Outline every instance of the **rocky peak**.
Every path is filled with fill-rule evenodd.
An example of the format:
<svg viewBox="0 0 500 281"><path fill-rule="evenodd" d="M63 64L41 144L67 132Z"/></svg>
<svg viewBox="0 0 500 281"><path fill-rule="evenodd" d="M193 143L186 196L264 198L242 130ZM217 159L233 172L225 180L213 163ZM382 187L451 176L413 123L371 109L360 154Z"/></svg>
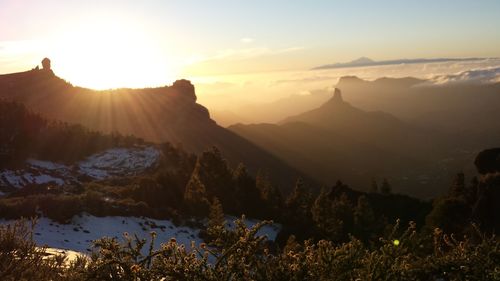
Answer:
<svg viewBox="0 0 500 281"><path fill-rule="evenodd" d="M182 80L177 80L173 83L172 88L177 91L179 95L193 101L195 103L197 99L194 86L190 81L185 79L180 79Z"/></svg>
<svg viewBox="0 0 500 281"><path fill-rule="evenodd" d="M342 103L344 102L342 96L341 90L339 88L335 88L334 93L332 100L334 102L338 103Z"/></svg>
<svg viewBox="0 0 500 281"><path fill-rule="evenodd" d="M42 63L42 66L43 70L51 70L51 60L48 58L44 58L41 63Z"/></svg>

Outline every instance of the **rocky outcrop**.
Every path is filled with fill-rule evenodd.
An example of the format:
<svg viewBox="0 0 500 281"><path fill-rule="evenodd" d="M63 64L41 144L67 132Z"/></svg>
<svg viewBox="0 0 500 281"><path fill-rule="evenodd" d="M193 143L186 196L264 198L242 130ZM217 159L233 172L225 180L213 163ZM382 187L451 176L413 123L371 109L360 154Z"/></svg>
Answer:
<svg viewBox="0 0 500 281"><path fill-rule="evenodd" d="M333 102L342 103L344 102L342 96L341 90L339 88L335 88L334 93L333 99L332 97Z"/></svg>
<svg viewBox="0 0 500 281"><path fill-rule="evenodd" d="M42 63L42 69L47 71L50 70L51 70L51 60L48 58L44 58L41 63Z"/></svg>

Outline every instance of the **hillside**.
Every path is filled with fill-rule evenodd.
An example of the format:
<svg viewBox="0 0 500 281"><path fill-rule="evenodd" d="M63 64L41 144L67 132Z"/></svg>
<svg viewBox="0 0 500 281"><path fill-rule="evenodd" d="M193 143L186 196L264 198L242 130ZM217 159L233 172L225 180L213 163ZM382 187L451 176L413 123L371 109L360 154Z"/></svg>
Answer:
<svg viewBox="0 0 500 281"><path fill-rule="evenodd" d="M285 192L298 176L309 177L288 166L270 154L230 131L216 124L210 117L208 110L196 102L195 88L188 80L179 80L168 86L156 88L136 89L121 89L98 91L74 86L55 75L51 69L35 69L27 72L0 75L0 98L17 101L51 119L72 123L81 124L91 129L106 132L118 132L124 135L134 135L153 142L170 142L194 153L200 153L214 146L219 148L233 167L242 161L248 167L251 173L256 173L259 168L273 170L273 180L281 184Z"/></svg>
<svg viewBox="0 0 500 281"><path fill-rule="evenodd" d="M382 112L369 112L361 110L344 101L340 90L336 89L334 96L328 101L316 109L285 119L277 125L268 124L236 125L229 127L229 129L261 146L296 167L302 169L322 180L330 183L340 179L361 188L369 186L371 179L389 178L397 191L423 197L433 196L439 193L439 189L429 188L447 184L442 174L446 174L449 167L439 166L439 159L447 158L441 135L404 122L389 114ZM432 134L435 138L428 138Z"/></svg>
<svg viewBox="0 0 500 281"><path fill-rule="evenodd" d="M499 140L499 135L494 133L496 129L495 121L500 117L500 111L497 107L500 103L500 83L483 83L480 79L476 82L467 80L453 82L450 77L440 77L433 80L422 80L411 78L380 78L373 81L368 81L355 77L341 77L336 86L344 90L345 98L364 110L380 110L394 115L399 118L417 125L442 130L450 134L460 135L460 138L464 138L477 149L495 144L476 143L481 137L485 141L494 137ZM469 73L463 73L464 76L477 77L482 78L481 70ZM448 79L449 83L441 82Z"/></svg>

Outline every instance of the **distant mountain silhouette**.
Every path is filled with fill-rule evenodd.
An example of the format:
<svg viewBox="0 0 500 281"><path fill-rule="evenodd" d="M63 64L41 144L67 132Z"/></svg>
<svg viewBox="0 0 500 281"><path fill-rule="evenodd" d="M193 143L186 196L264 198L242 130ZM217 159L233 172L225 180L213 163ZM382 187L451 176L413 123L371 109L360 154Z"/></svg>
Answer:
<svg viewBox="0 0 500 281"><path fill-rule="evenodd" d="M215 120L223 126L228 126L237 123L259 123L263 122L272 123L276 123L293 114L298 114L302 112L316 108L328 100L332 96L330 91L314 90L304 94L291 94L290 96L281 98L277 100L270 102L250 103L240 107L231 109L238 113L230 112L213 112L211 109L211 113Z"/></svg>
<svg viewBox="0 0 500 281"><path fill-rule="evenodd" d="M356 177L352 169L367 176L391 175L396 189L421 196L437 195L449 185L448 179L458 171L464 171L468 176L476 173L473 163L475 155L485 147L496 147L500 142L500 132L497 127L500 116L500 83L469 83L433 85L428 81L410 77L404 78L381 78L370 82L354 76L341 77L336 86L342 90L342 99L332 99L316 109L283 119L279 126L266 124L232 126L230 129L272 152L289 163L306 171L325 181L330 181L336 177L358 184L360 177ZM291 151L297 154L303 155L303 159L291 158ZM346 162L351 171L343 169ZM295 137L303 142L291 140Z"/></svg>
<svg viewBox="0 0 500 281"><path fill-rule="evenodd" d="M105 132L117 131L123 134L132 134L150 141L160 142L167 141L180 145L186 150L197 153L214 146L218 147L232 166L242 162L254 173L260 168L272 171L272 175L284 188L291 187L298 176L304 177L308 181L308 176L290 167L267 152L232 132L216 124L210 117L208 110L196 102L195 88L188 80L178 80L171 86L141 89L122 89L99 91L74 86L57 76L48 68L4 75L0 75L0 98L22 102L30 108L52 119L73 123L78 123L93 129Z"/></svg>
<svg viewBox="0 0 500 281"><path fill-rule="evenodd" d="M355 107L344 101L340 90L337 89L331 99L318 108L298 115L287 118L277 125L265 124L244 125L240 124L229 127L229 129L263 147L292 165L305 171L323 181L332 183L338 179L363 187L369 186L369 181L373 178L390 177L397 185L399 192L403 192L424 197L429 196L432 190L418 190L419 183L411 183L406 180L410 177L431 177L428 166L435 160L443 157L440 142L432 141L428 136L429 132L406 123L391 115L383 112L366 112Z"/></svg>
<svg viewBox="0 0 500 281"><path fill-rule="evenodd" d="M375 61L365 57L362 57L355 60L345 63L340 63L328 64L312 68L312 70L328 69L343 68L357 67L374 66L393 65L402 64L413 64L426 63L449 62L458 62L469 61L482 60L487 58L450 58L418 59L403 59L393 60Z"/></svg>
<svg viewBox="0 0 500 281"><path fill-rule="evenodd" d="M401 119L421 127L432 128L457 137L460 141L462 148L473 149L477 153L479 149L497 144L500 139L500 134L498 130L498 120L500 120L500 83L490 84L476 84L470 83L442 85L427 85L424 80L412 78L382 78L372 81L367 81L354 77L342 77L336 86L345 91L345 97L364 110L379 110L390 113Z"/></svg>

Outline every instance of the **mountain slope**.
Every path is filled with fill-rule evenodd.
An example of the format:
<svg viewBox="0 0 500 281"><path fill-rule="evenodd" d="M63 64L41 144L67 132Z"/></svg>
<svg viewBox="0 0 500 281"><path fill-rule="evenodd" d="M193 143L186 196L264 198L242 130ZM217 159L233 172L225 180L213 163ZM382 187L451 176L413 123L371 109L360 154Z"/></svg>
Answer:
<svg viewBox="0 0 500 281"><path fill-rule="evenodd" d="M272 171L273 179L287 191L298 175L308 179L306 175L295 170L265 151L237 135L217 125L210 117L208 110L196 102L195 88L188 80L178 80L171 86L141 89L122 89L98 91L74 86L58 77L49 68L5 75L0 75L0 98L16 100L52 119L81 124L95 130L106 132L118 131L122 134L132 134L150 141L159 142L169 141L174 144L179 144L188 151L199 153L213 146L217 146L232 166L242 162L254 173L260 168Z"/></svg>
<svg viewBox="0 0 500 281"><path fill-rule="evenodd" d="M382 78L372 81L363 80L356 77L342 77L336 86L344 90L346 99L350 100L363 110L380 110L390 113L407 122L418 126L440 131L448 136L447 144L455 150L464 150L471 151L470 157L485 147L496 146L500 140L500 135L497 124L500 117L500 83L478 83L468 82L433 85L431 80L425 81L412 78Z"/></svg>
<svg viewBox="0 0 500 281"><path fill-rule="evenodd" d="M381 112L366 112L356 108L343 100L340 92L337 88L333 97L327 102L318 108L298 115L287 118L277 125L265 124L242 125L238 124L228 128L271 152L293 166L303 170L319 179L330 184L339 179L343 180L361 188L369 187L371 178L389 177L399 192L405 192L424 197L430 196L433 191L423 188L429 183L418 179L420 177L433 179L429 172L435 160L442 157L439 144L429 139L426 131L403 122L391 115Z"/></svg>
<svg viewBox="0 0 500 281"><path fill-rule="evenodd" d="M411 147L414 150L428 150L436 144L431 144L425 136L426 132L419 128L412 126L401 121L392 115L380 111L372 112L367 112L359 109L344 101L340 90L337 88L332 98L327 102L318 108L295 116L289 117L282 121L281 124L296 122L301 122L315 126L342 135L347 136L358 141L368 142L375 146L388 151L397 152L399 155L418 158L418 153L407 149ZM393 143L397 143L400 145L395 147Z"/></svg>

